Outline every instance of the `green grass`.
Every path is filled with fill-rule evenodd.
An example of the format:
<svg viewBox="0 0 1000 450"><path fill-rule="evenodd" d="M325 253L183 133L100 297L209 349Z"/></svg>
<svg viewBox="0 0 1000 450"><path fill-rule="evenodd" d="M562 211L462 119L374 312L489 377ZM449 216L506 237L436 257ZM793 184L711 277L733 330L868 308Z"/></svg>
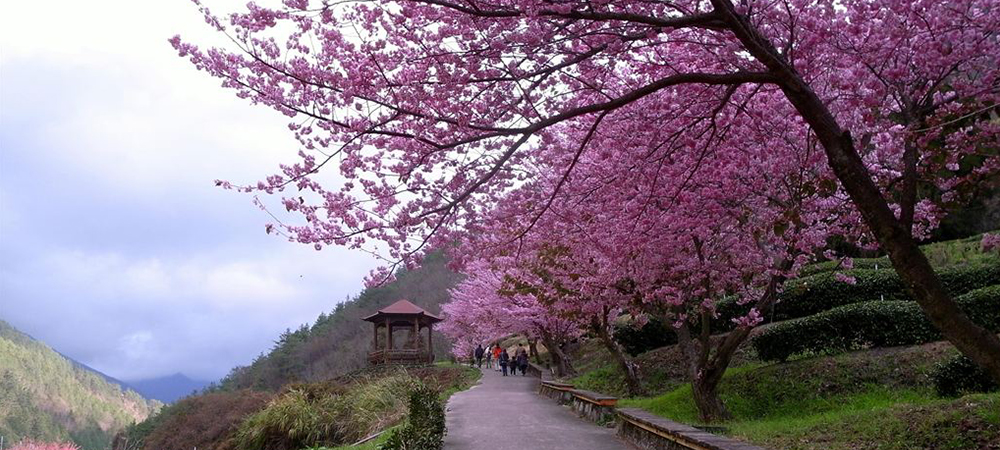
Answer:
<svg viewBox="0 0 1000 450"><path fill-rule="evenodd" d="M967 396L956 400L935 399L917 403L902 403L891 405L876 403L845 404L845 407L824 415L816 415L798 419L732 426L730 433L735 437L773 448L793 450L846 450L850 449L901 450L923 449L948 450L987 449L1000 447L1000 394L980 394Z"/></svg>
<svg viewBox="0 0 1000 450"><path fill-rule="evenodd" d="M477 384L482 375L481 371L472 367L460 364L448 362L442 362L440 363L434 363L436 367L454 368L462 370L462 376L457 379L453 385L441 392L440 397L442 403L446 403L449 398L456 393L466 390Z"/></svg>
<svg viewBox="0 0 1000 450"><path fill-rule="evenodd" d="M576 377L569 379L568 382L578 389L587 390L620 396L624 394L625 380L618 366L613 364L608 364L583 373Z"/></svg>
<svg viewBox="0 0 1000 450"><path fill-rule="evenodd" d="M325 447L318 447L306 450L376 450L378 446L385 442L391 434L393 430L403 426L401 425L396 425L385 430L377 437L369 441L359 445L353 445L341 446L333 448Z"/></svg>
<svg viewBox="0 0 1000 450"><path fill-rule="evenodd" d="M869 412L887 408L900 404L923 405L934 402L937 398L925 391L909 390L895 390L877 386L870 386L866 392L833 398L811 398L798 401L786 402L762 415L760 419L754 419L750 416L745 415L729 424L730 433L741 436L753 441L760 441L769 437L797 431L800 432L820 424L834 423L863 412ZM738 408L741 413L753 408Z"/></svg>
<svg viewBox="0 0 1000 450"><path fill-rule="evenodd" d="M957 449L976 448L980 439L1000 440L1000 394L973 395L957 400L936 398L929 389L901 389L872 384L861 387L856 393L833 396L805 394L799 383L788 382L769 387L776 394L769 398L730 391L721 395L735 418L723 424L730 436L760 445L786 449L864 449L895 450L924 448ZM620 400L621 407L637 407L682 423L701 424L692 398L690 385L686 384L674 390L655 397ZM974 415L977 426L968 425Z"/></svg>
<svg viewBox="0 0 1000 450"><path fill-rule="evenodd" d="M935 362L952 357L955 350L945 343L934 343L921 346L858 352L830 357L807 358L780 364L767 365L751 364L728 371L720 388L720 395L735 418L720 425L733 437L771 448L813 450L875 449L879 450L995 448L988 445L1000 446L1000 393L972 395L956 400L936 397L927 375ZM657 396L619 400L619 406L640 408L678 422L700 425L689 383Z"/></svg>
<svg viewBox="0 0 1000 450"><path fill-rule="evenodd" d="M675 421L692 424L699 424L698 412L693 400L692 392L690 383L686 383L659 396L621 399L618 404L623 407L631 407L640 408ZM735 415L737 410L742 411L755 404L755 399L751 399L746 396L723 394L723 400ZM739 375L753 370L757 365L749 365L728 370L725 376L728 379L734 379Z"/></svg>

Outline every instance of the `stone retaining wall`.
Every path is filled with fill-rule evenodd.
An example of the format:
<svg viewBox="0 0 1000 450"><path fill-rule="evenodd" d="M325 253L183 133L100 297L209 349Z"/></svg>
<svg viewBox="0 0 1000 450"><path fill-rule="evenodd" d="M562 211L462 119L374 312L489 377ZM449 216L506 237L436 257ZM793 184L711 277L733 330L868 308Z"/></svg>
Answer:
<svg viewBox="0 0 1000 450"><path fill-rule="evenodd" d="M535 363L529 363L527 373L532 376L539 378L543 380L551 380L552 376L551 371L547 368Z"/></svg>
<svg viewBox="0 0 1000 450"><path fill-rule="evenodd" d="M642 410L633 408L616 408L617 398L603 395L595 392L576 389L570 384L551 381L540 381L539 394L555 400L561 404L568 405L578 414L601 425L617 423L617 433L619 437L645 450L767 450L763 448L738 441L666 419Z"/></svg>
<svg viewBox="0 0 1000 450"><path fill-rule="evenodd" d="M571 406L579 415L599 424L609 424L614 422L616 417L616 410L617 398L600 394L595 392L575 389L571 391L572 395L572 401Z"/></svg>
<svg viewBox="0 0 1000 450"><path fill-rule="evenodd" d="M540 384L539 393L544 396L556 400L561 404L567 404L571 402L573 398L573 386L570 384L547 381L542 381Z"/></svg>
<svg viewBox="0 0 1000 450"><path fill-rule="evenodd" d="M671 421L642 410L633 408L622 408L617 410L618 420L617 434L627 441L645 450L767 450L763 448L704 431L693 427Z"/></svg>

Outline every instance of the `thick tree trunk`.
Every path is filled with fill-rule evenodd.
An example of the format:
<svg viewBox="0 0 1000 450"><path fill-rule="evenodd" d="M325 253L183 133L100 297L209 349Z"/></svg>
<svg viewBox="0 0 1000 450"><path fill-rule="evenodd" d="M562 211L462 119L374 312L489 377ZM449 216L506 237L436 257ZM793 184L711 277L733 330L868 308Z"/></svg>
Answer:
<svg viewBox="0 0 1000 450"><path fill-rule="evenodd" d="M726 407L719 396L718 391L718 381L706 381L697 380L692 386L692 390L695 403L699 411L700 419L706 423L710 423L728 420L733 417Z"/></svg>
<svg viewBox="0 0 1000 450"><path fill-rule="evenodd" d="M549 351L555 370L555 376L561 378L575 376L576 372L572 365L570 358L563 349L563 343L561 339L555 339L548 331L543 329L541 332L543 343Z"/></svg>
<svg viewBox="0 0 1000 450"><path fill-rule="evenodd" d="M733 418L718 394L718 388L728 364L728 357L724 367L714 366L709 368L708 363L702 356L705 348L710 342L697 342L692 336L690 326L685 322L677 331L679 347L686 358L688 377L692 385L693 397L699 412L699 418L707 423L727 420Z"/></svg>
<svg viewBox="0 0 1000 450"><path fill-rule="evenodd" d="M947 292L909 231L895 216L872 179L855 147L850 133L842 129L825 104L761 33L742 16L738 14L730 0L711 0L714 7L749 52L779 78L778 85L822 143L830 166L861 213L868 227L888 255L895 269L932 323L964 354L989 372L1000 383L1000 339L993 333L975 324L965 315Z"/></svg>
<svg viewBox="0 0 1000 450"><path fill-rule="evenodd" d="M593 327L599 338L606 348L611 354L621 369L625 377L627 394L631 397L641 396L644 395L640 380L638 367L625 353L621 346L613 339L608 330L606 317L599 322L595 319Z"/></svg>
<svg viewBox="0 0 1000 450"><path fill-rule="evenodd" d="M900 212L899 222L904 229L912 235L913 226L915 215L915 207L917 200L917 172L918 152L915 143L907 139L903 156L903 171L901 183Z"/></svg>

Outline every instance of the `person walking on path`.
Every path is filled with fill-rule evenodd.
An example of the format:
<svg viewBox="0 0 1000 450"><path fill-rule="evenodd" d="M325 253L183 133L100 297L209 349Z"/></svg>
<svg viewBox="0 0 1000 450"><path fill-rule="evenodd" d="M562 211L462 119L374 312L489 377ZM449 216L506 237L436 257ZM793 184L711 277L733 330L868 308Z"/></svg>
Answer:
<svg viewBox="0 0 1000 450"><path fill-rule="evenodd" d="M528 365L528 355L527 351L523 348L520 344L515 356L517 367L519 367L521 372L522 376L525 376Z"/></svg>
<svg viewBox="0 0 1000 450"><path fill-rule="evenodd" d="M483 356L485 351L482 346L481 344L478 344L476 349L475 349L474 353L476 364L478 368L482 368L482 364Z"/></svg>
<svg viewBox="0 0 1000 450"><path fill-rule="evenodd" d="M500 357L502 350L502 349L498 342L493 348L493 354L494 360L498 363L496 369L498 371L500 371L500 364L499 366Z"/></svg>
<svg viewBox="0 0 1000 450"><path fill-rule="evenodd" d="M493 365L493 355L492 346L488 346L486 349L484 356L485 356L486 366L487 369L491 369Z"/></svg>
<svg viewBox="0 0 1000 450"><path fill-rule="evenodd" d="M508 365L510 361L510 357L505 348L501 351L499 360L502 371L502 376L508 376Z"/></svg>

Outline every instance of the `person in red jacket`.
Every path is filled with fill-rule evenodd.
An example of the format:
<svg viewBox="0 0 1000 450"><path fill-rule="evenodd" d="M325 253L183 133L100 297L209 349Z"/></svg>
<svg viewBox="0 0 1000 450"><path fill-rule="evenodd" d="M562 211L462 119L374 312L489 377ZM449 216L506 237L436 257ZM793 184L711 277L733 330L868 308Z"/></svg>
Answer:
<svg viewBox="0 0 1000 450"><path fill-rule="evenodd" d="M502 354L502 349L498 343L493 347L493 351L494 361L495 361L499 363L501 352ZM500 364L497 364L495 370L500 371L501 369L499 365Z"/></svg>

